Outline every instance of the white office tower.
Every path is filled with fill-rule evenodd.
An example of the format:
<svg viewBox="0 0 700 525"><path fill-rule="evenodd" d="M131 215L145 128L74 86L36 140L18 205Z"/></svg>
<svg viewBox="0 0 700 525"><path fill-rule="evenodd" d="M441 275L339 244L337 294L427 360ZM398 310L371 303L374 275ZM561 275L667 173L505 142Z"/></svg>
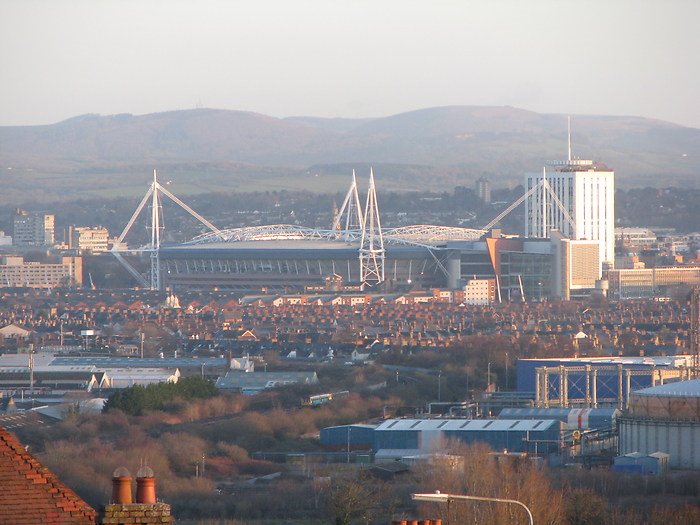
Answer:
<svg viewBox="0 0 700 525"><path fill-rule="evenodd" d="M529 237L548 238L552 230L557 230L571 240L592 240L601 242L599 254L601 265L613 266L615 241L614 230L614 172L604 165L589 160L571 159L571 142L569 133L568 160L548 162L548 168L537 174L526 174L525 187L530 194L527 199L525 213L526 226L525 235Z"/></svg>

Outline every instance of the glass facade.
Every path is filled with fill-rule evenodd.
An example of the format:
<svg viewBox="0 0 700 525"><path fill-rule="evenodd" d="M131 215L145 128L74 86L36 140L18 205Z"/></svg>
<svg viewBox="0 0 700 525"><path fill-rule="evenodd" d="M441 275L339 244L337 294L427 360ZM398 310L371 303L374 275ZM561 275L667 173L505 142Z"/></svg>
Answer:
<svg viewBox="0 0 700 525"><path fill-rule="evenodd" d="M521 296L521 286L527 300L543 300L552 294L552 258L550 254L503 251L501 255L501 273L500 280L501 292L507 298L514 299Z"/></svg>

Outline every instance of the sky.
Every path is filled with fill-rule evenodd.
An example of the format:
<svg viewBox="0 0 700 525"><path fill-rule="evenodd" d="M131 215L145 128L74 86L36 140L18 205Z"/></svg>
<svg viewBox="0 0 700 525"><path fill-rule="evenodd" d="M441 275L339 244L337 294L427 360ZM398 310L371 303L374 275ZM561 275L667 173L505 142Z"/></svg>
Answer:
<svg viewBox="0 0 700 525"><path fill-rule="evenodd" d="M453 0L250 0L246 1L116 0L0 0L0 125L49 124L81 114L147 113L201 107L254 111L274 116L377 117L428 107L454 105L508 105L544 113L646 116L700 128L700 29L700 3L696 0Z"/></svg>

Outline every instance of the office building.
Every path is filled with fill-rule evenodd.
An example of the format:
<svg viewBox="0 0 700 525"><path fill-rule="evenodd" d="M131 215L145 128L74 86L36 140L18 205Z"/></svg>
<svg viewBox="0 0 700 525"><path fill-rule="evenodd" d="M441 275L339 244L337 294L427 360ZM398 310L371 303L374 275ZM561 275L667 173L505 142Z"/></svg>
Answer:
<svg viewBox="0 0 700 525"><path fill-rule="evenodd" d="M40 212L36 213L31 213L17 208L13 222L13 244L20 247L43 246L52 246L55 242L55 219L54 215Z"/></svg>
<svg viewBox="0 0 700 525"><path fill-rule="evenodd" d="M614 172L604 165L588 160L572 159L569 139L569 160L549 162L549 169L537 174L527 174L525 180L526 191L533 191L526 201L525 218L526 225L525 236L543 238L550 237L551 230L557 230L569 239L599 241L601 245L599 256L600 262L608 267L614 267L615 232L614 227Z"/></svg>
<svg viewBox="0 0 700 525"><path fill-rule="evenodd" d="M82 286L82 257L62 257L56 263L26 262L22 256L6 256L0 258L0 287L24 287L45 289L63 286Z"/></svg>
<svg viewBox="0 0 700 525"><path fill-rule="evenodd" d="M608 283L607 297L614 300L664 298L685 298L693 286L700 286L700 266L646 268L614 269L603 271L603 277Z"/></svg>
<svg viewBox="0 0 700 525"><path fill-rule="evenodd" d="M559 232L551 231L553 256L552 295L560 299L568 300L574 297L588 296L596 286L596 282L600 280L602 276L600 260L600 242L596 241L567 239Z"/></svg>
<svg viewBox="0 0 700 525"><path fill-rule="evenodd" d="M71 226L69 230L69 248L81 251L89 251L93 253L99 253L108 251L109 232L106 228L100 227L77 227Z"/></svg>

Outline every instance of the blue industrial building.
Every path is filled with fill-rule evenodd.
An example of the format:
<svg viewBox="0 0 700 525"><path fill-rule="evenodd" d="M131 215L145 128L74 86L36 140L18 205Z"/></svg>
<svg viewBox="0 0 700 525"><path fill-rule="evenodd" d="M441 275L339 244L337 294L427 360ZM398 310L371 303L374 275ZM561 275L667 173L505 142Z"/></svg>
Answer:
<svg viewBox="0 0 700 525"><path fill-rule="evenodd" d="M456 419L393 419L385 421L374 430L374 448L377 459L401 458L407 456L429 455L441 451L448 440L460 441L467 444L482 443L487 445L495 451L546 453L558 450L563 423L554 419L529 420L521 419L516 420Z"/></svg>
<svg viewBox="0 0 700 525"><path fill-rule="evenodd" d="M374 444L374 431L378 425L354 424L352 425L346 425L329 427L321 429L320 434L320 441L323 446L330 450L368 450L372 449Z"/></svg>

